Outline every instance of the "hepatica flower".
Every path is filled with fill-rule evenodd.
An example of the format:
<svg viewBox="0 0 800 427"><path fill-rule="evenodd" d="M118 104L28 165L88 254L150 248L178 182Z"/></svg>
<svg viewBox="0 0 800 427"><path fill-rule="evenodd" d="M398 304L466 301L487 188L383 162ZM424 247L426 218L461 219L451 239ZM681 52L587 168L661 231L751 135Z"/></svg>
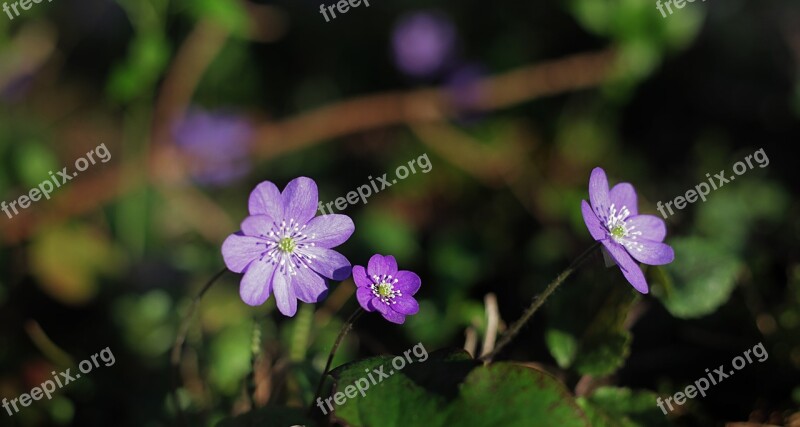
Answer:
<svg viewBox="0 0 800 427"><path fill-rule="evenodd" d="M233 114L217 112L213 113L193 108L184 118L173 127L173 134L177 147L186 158L188 162L187 167L193 179L203 185L215 186L228 184L246 175L250 171L249 142L253 132L253 127L246 119Z"/></svg>
<svg viewBox="0 0 800 427"><path fill-rule="evenodd" d="M345 242L354 232L354 224L348 216L336 214L315 217L318 201L318 190L315 182L309 178L301 177L291 181L281 193L273 182L265 181L258 185L251 194L249 200L249 216L241 223L241 231L229 236L222 245L222 252L227 268L238 273L244 273L240 286L240 294L243 301L252 306L262 305L273 293L280 312L287 316L292 316L296 313L298 300L308 303L320 302L327 294L326 278L341 282L351 275L351 264L343 255L331 249Z"/></svg>
<svg viewBox="0 0 800 427"><path fill-rule="evenodd" d="M392 40L395 62L398 68L405 73L414 77L427 77L441 70L451 60L455 53L457 42L457 33L454 25L446 15L435 12L421 11L403 17L394 27Z"/></svg>
<svg viewBox="0 0 800 427"><path fill-rule="evenodd" d="M403 270L399 271L394 257L375 254L370 258L367 268L358 265L353 267L353 278L357 286L357 298L361 307L370 312L378 311L386 320L398 324L403 324L406 316L416 314L419 310L419 306L413 296L419 289L421 285L421 280L418 275L410 271Z"/></svg>
<svg viewBox="0 0 800 427"><path fill-rule="evenodd" d="M636 290L644 294L649 292L648 285L642 272L636 261L650 265L661 265L671 263L674 258L674 250L668 245L663 243L666 233L665 223L662 219L652 215L638 215L637 196L633 186L628 183L619 183L609 191L608 181L604 170L598 167L592 171L589 184L589 195L591 206L583 199L582 204L582 214L587 227L593 238L601 243L621 269L624 276Z"/></svg>

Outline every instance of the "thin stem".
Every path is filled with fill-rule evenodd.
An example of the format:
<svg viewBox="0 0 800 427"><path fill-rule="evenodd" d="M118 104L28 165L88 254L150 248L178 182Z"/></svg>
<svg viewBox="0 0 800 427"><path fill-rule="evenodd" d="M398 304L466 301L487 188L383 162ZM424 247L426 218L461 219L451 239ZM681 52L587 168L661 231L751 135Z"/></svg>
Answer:
<svg viewBox="0 0 800 427"><path fill-rule="evenodd" d="M489 353L479 358L487 363L491 361L520 331L523 327L538 310L552 293L588 258L591 253L599 247L601 243L598 241L580 255L571 263L569 267L556 277L546 288L541 295L535 297L530 307L525 311L520 319L518 319L500 339L496 347Z"/></svg>
<svg viewBox="0 0 800 427"><path fill-rule="evenodd" d="M183 345L189 332L194 314L201 300L205 294L212 286L228 269L224 268L210 279L193 299L188 312L184 318L172 348L171 357L171 366L174 372L171 376L172 388L172 394L178 417L182 425L188 426L187 421L183 412L177 392L180 376L180 365L182 358Z"/></svg>
<svg viewBox="0 0 800 427"><path fill-rule="evenodd" d="M329 354L326 365L323 371L314 397L313 398L309 408L309 415L313 414L314 403L321 394L325 379L331 367L335 354L344 338L352 328L354 323L365 311L360 307L358 307L345 322Z"/></svg>

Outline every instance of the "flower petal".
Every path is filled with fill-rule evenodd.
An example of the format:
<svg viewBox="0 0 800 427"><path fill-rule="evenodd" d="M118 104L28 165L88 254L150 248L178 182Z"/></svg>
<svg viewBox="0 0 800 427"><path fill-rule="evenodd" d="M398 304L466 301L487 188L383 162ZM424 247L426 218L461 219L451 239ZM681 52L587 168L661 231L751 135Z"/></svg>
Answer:
<svg viewBox="0 0 800 427"><path fill-rule="evenodd" d="M277 270L276 269L273 279L273 285L272 290L274 294L277 306L280 312L286 316L292 317L296 314L297 308L297 298L291 285L289 277Z"/></svg>
<svg viewBox="0 0 800 427"><path fill-rule="evenodd" d="M394 301L395 303L390 306L390 308L399 313L405 315L413 315L419 313L419 305L417 301L412 297L408 295L404 295L402 296L396 297Z"/></svg>
<svg viewBox="0 0 800 427"><path fill-rule="evenodd" d="M638 215L637 193L631 183L618 183L609 192L609 201L614 204L618 212L624 207L626 207L630 213L630 215Z"/></svg>
<svg viewBox="0 0 800 427"><path fill-rule="evenodd" d="M382 313L383 317L387 320L393 323L398 324L403 324L405 321L406 316L400 313L393 310L390 310L390 311L386 313Z"/></svg>
<svg viewBox="0 0 800 427"><path fill-rule="evenodd" d="M251 192L249 200L249 209L250 215L267 215L277 221L283 220L284 206L280 192L273 182L265 181L261 183Z"/></svg>
<svg viewBox="0 0 800 427"><path fill-rule="evenodd" d="M601 240L607 238L608 234L606 228L596 214L585 200L582 200L581 207L582 215L585 223L592 237L596 240Z"/></svg>
<svg viewBox="0 0 800 427"><path fill-rule="evenodd" d="M284 208L283 219L289 222L291 218L301 225L305 225L316 213L318 201L318 191L316 183L312 179L305 177L299 177L289 182L281 194Z"/></svg>
<svg viewBox="0 0 800 427"><path fill-rule="evenodd" d="M669 245L659 242L639 238L635 240L630 240L632 243L628 250L630 255L639 262L650 265L661 265L671 263L674 259L674 251Z"/></svg>
<svg viewBox="0 0 800 427"><path fill-rule="evenodd" d="M351 218L345 215L335 214L316 216L308 222L307 227L302 231L308 236L308 241L313 242L318 246L325 248L331 248L339 245L345 242L354 232L354 224Z"/></svg>
<svg viewBox="0 0 800 427"><path fill-rule="evenodd" d="M316 247L306 247L298 250L301 253L312 256L313 259L307 262L310 267L315 271L325 277L337 281L342 281L351 276L351 264L343 255L331 249Z"/></svg>
<svg viewBox="0 0 800 427"><path fill-rule="evenodd" d="M626 220L626 226L629 231L634 232L640 232L639 238L645 239L658 242L662 242L666 235L666 229L665 222L659 217L651 215L635 215Z"/></svg>
<svg viewBox="0 0 800 427"><path fill-rule="evenodd" d="M367 271L370 276L375 275L394 275L397 271L397 263L394 257L390 255L388 256L383 256L379 254L375 254L370 259L367 267Z"/></svg>
<svg viewBox="0 0 800 427"><path fill-rule="evenodd" d="M361 288L362 287L367 287L373 283L367 276L366 269L362 266L357 265L352 268L352 273L354 281L357 287Z"/></svg>
<svg viewBox="0 0 800 427"><path fill-rule="evenodd" d="M395 289L400 290L403 294L409 296L413 295L420 289L421 283L421 279L417 274L410 271L402 270L397 272L394 276L398 281L394 286Z"/></svg>
<svg viewBox="0 0 800 427"><path fill-rule="evenodd" d="M273 285L272 280L275 269L274 264L266 261L257 261L251 263L243 277L240 286L240 296L245 303L251 306L258 306L264 303L268 298Z"/></svg>
<svg viewBox="0 0 800 427"><path fill-rule="evenodd" d="M637 263L631 257L623 246L611 240L605 240L601 242L620 268L624 276L634 288L642 294L646 294L649 292L647 283L643 273Z"/></svg>
<svg viewBox="0 0 800 427"><path fill-rule="evenodd" d="M589 184L589 195L592 209L597 214L601 221L608 215L610 203L608 183L606 175L602 168L596 167L591 172Z"/></svg>
<svg viewBox="0 0 800 427"><path fill-rule="evenodd" d="M370 312L375 311L375 308L370 304L371 300L375 297L374 293L367 287L359 287L356 291L356 296L359 303L361 307Z"/></svg>
<svg viewBox="0 0 800 427"><path fill-rule="evenodd" d="M373 309L378 311L387 320L393 323L399 324L403 324L405 320L405 316L395 311L387 304L382 301L377 297L370 300L370 305Z"/></svg>
<svg viewBox="0 0 800 427"><path fill-rule="evenodd" d="M260 214L246 217L241 224L241 228L245 235L254 236L266 237L267 235L272 229L274 223L272 218L268 215Z"/></svg>
<svg viewBox="0 0 800 427"><path fill-rule="evenodd" d="M263 239L244 235L240 232L229 236L223 243L221 250L225 264L229 270L238 273L242 273L252 261L259 258L264 250Z"/></svg>
<svg viewBox="0 0 800 427"><path fill-rule="evenodd" d="M306 267L300 267L296 269L297 274L291 277L291 285L296 296L301 301L313 304L323 301L327 295L328 289L325 279L311 269Z"/></svg>

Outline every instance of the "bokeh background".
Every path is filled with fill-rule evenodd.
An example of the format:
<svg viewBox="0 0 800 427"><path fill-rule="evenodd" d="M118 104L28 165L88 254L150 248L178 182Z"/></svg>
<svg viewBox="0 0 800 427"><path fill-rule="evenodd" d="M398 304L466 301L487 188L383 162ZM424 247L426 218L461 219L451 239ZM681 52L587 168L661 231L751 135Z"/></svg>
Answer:
<svg viewBox="0 0 800 427"><path fill-rule="evenodd" d="M531 299L592 242L579 214L591 168L602 165L612 182L631 181L639 192L640 211L656 214L656 202L670 200L762 147L770 161L668 219L668 239L678 257L669 267L647 269L652 294L638 297L618 272L595 257L559 291L499 359L525 361L554 374L579 396L606 384L644 392L633 411L656 416L627 425L733 426L800 425L800 213L797 165L800 126L800 5L791 0L693 2L664 19L650 0L577 0L553 2L373 1L325 23L316 1L148 0L61 0L37 4L12 20L0 14L0 199L10 202L103 142L112 154L111 161L94 166L11 220L0 214L0 395L11 399L108 346L117 360L13 416L0 412L0 426L175 426L169 355L182 319L205 282L223 267L219 246L244 218L249 190L265 179L282 186L297 175L315 178L323 201L330 201L424 154L432 161L430 173L416 173L344 212L357 224L354 236L339 249L355 264L364 264L373 253L391 254L422 277L421 312L399 327L374 315L362 317L339 351L335 365L376 354L401 352L421 341L428 350L465 346L474 354L486 339L488 318L499 312L501 327L517 319ZM193 425L213 425L222 418L267 405L307 405L336 333L356 306L352 280L332 285L328 300L315 306L303 304L293 320L280 316L272 301L252 309L238 299L238 276L228 273L203 297L181 360L179 399ZM762 341L770 359L747 367L665 418L653 399L670 395Z"/></svg>

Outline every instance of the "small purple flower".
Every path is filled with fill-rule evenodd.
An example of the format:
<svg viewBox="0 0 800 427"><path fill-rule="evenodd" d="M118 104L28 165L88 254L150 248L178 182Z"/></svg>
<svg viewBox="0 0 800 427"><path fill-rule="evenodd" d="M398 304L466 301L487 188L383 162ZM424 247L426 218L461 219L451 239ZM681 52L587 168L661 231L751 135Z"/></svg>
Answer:
<svg viewBox="0 0 800 427"><path fill-rule="evenodd" d="M353 267L353 277L357 287L357 298L361 307L370 312L379 311L386 320L398 324L403 324L406 316L416 314L419 310L419 306L416 300L412 297L419 289L421 285L421 280L418 275L410 271L403 270L399 271L394 257L375 254L370 258L367 268L358 265Z"/></svg>
<svg viewBox="0 0 800 427"><path fill-rule="evenodd" d="M400 70L409 75L416 77L427 77L439 71L451 60L454 55L457 42L457 37L454 25L446 15L433 12L418 12L404 17L395 25L393 36L393 47L396 64Z"/></svg>
<svg viewBox="0 0 800 427"><path fill-rule="evenodd" d="M351 264L343 255L330 249L345 242L354 232L354 224L348 216L336 214L314 217L317 210L318 192L316 183L310 178L300 177L289 182L281 194L273 182L265 181L258 185L249 196L249 215L241 224L241 231L229 236L222 245L222 253L227 267L232 271L244 274L240 287L240 294L243 301L252 306L262 305L274 293L278 309L286 316L293 316L297 309L297 299L307 303L315 303L323 300L327 293L326 278L338 281L344 280L351 275Z"/></svg>
<svg viewBox="0 0 800 427"><path fill-rule="evenodd" d="M197 182L207 185L223 185L234 181L244 176L250 171L249 148L250 139L253 133L253 127L245 118L226 113L212 113L193 108L180 122L175 125L173 130L176 146L186 157L188 161L188 168L191 175Z"/></svg>
<svg viewBox="0 0 800 427"><path fill-rule="evenodd" d="M595 240L601 242L619 267L625 277L637 291L645 295L649 292L648 285L640 268L634 260L650 265L663 265L674 261L674 251L669 245L662 243L666 235L666 227L662 219L652 215L638 215L637 196L633 186L629 183L619 183L610 190L604 170L598 167L591 172L589 187L590 206L584 199L581 206L583 218L590 233Z"/></svg>

